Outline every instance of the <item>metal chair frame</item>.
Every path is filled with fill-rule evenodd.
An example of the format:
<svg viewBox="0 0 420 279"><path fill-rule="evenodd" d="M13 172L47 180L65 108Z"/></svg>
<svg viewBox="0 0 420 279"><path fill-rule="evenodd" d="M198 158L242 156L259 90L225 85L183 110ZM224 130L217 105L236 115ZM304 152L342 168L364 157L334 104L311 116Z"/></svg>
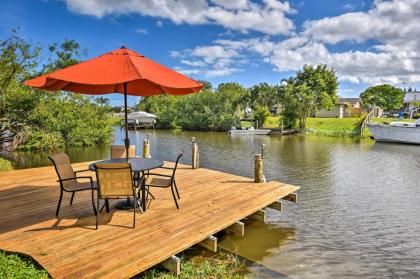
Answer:
<svg viewBox="0 0 420 279"><path fill-rule="evenodd" d="M136 191L137 193L138 188L135 183L133 179L131 164L130 166L129 162L127 167L113 168L99 168L96 165L95 170L97 177L97 181L98 187L96 188L97 192L97 208L99 209L100 198L101 199L103 199L105 202L101 209L96 211L96 229L98 229L99 221L99 212L102 211L102 210L105 205L108 213L109 212L109 208L108 199L112 199L131 198L131 196L112 197L108 197L108 196L103 198L101 197L100 188L101 190L100 184L100 180L98 174L98 169L110 169L114 170L121 169L127 169L130 171L130 175L131 179L133 195L132 196L134 200L133 217L133 228L135 228L136 220L135 221L135 216L137 205L139 208L139 212L142 213L142 209L139 198L138 200ZM140 178L139 183L143 183L144 178Z"/></svg>
<svg viewBox="0 0 420 279"><path fill-rule="evenodd" d="M53 158L49 156L49 159L53 164L58 177L57 183L58 181L60 184L60 194L55 216L58 217L62 201L64 191L65 192L72 193L72 195L70 201L70 205L72 205L74 198L76 192L91 190L92 196L92 204L95 215L97 211L95 206L94 199L94 192L95 188L96 188L91 176L78 176L77 178L77 173L83 172L90 171L89 169L74 171L75 177L73 178L65 178L67 179L61 178L61 177L57 167L56 163ZM89 179L90 184L90 188L85 188L73 190L66 189L63 183L63 182L68 181L78 181L78 179Z"/></svg>
<svg viewBox="0 0 420 279"><path fill-rule="evenodd" d="M151 184L153 183L147 184L147 182L146 181L147 192L150 193L149 189L150 187L163 188L171 188L172 193L176 207L179 209L179 205L178 204L177 199L180 199L180 197L178 189L176 183L176 172L180 158L184 155L181 152L177 157L174 168L163 166L159 168L163 169L172 170L172 175L156 173L149 172L147 176L157 176L170 178L170 182L166 185L161 185ZM175 197L175 193L176 191L176 195Z"/></svg>

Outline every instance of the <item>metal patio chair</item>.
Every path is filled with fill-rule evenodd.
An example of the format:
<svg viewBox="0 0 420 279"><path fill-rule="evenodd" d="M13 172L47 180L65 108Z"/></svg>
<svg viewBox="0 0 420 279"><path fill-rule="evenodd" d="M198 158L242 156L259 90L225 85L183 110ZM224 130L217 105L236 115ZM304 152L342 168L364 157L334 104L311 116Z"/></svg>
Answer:
<svg viewBox="0 0 420 279"><path fill-rule="evenodd" d="M179 209L179 205L178 204L177 199L180 199L179 191L178 190L175 177L178 164L180 159L183 155L181 152L177 157L174 168L163 166L159 168L164 169L171 170L172 172L171 176L167 174L153 173L148 173L148 176L146 180L146 187L149 193L149 188L151 187L164 188L171 188L172 193L176 207ZM176 191L176 195L175 197L175 193Z"/></svg>
<svg viewBox="0 0 420 279"><path fill-rule="evenodd" d="M133 211L134 215L133 220L133 229L135 226L135 217L136 209L138 206L141 213L141 206L140 202L137 198L138 195L136 186L133 180L132 173L132 169L130 163L113 163L109 164L96 164L95 168L97 179L97 208L99 209L100 198L105 200L104 206L107 206L107 201L110 199L134 198L134 206ZM98 228L99 220L99 213L102 209L96 211L96 229Z"/></svg>
<svg viewBox="0 0 420 279"><path fill-rule="evenodd" d="M112 145L111 148L111 159L126 158L126 149L124 145ZM128 151L130 159L131 157L136 157L136 149L135 145L130 145Z"/></svg>
<svg viewBox="0 0 420 279"><path fill-rule="evenodd" d="M60 195L56 211L56 216L58 217L63 196L64 191L72 194L70 201L70 205L72 205L74 198L76 192L90 190L92 193L92 204L95 215L96 211L94 200L94 189L96 189L96 183L93 181L91 176L77 176L76 174L83 172L89 171L88 169L75 171L72 166L69 158L66 153L58 153L48 157L52 162L58 177L57 183L58 181L60 184ZM84 182L80 182L80 180L89 180Z"/></svg>

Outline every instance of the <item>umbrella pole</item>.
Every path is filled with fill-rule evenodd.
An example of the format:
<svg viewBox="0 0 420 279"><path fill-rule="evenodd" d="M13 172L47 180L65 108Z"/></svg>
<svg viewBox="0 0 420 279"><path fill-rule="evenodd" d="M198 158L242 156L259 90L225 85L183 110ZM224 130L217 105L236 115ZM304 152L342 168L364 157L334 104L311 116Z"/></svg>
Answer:
<svg viewBox="0 0 420 279"><path fill-rule="evenodd" d="M130 142L128 135L128 116L127 109L128 111L127 104L127 83L125 83L123 84L124 90L124 97L125 115L125 137L124 141L126 150L126 160L128 161L129 156L129 152Z"/></svg>

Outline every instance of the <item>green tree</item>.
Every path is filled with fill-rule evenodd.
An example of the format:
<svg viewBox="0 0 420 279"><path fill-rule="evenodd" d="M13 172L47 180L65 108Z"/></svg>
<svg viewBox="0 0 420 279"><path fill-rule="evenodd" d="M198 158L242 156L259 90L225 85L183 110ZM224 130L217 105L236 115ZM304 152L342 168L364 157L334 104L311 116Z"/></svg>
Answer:
<svg viewBox="0 0 420 279"><path fill-rule="evenodd" d="M42 149L60 148L66 145L90 145L109 141L112 134L112 123L108 114L108 108L103 108L92 102L92 98L76 94L61 92L49 92L38 90L22 85L23 81L31 77L77 63L80 53L79 44L72 40L67 40L59 46L55 45L49 49L49 58L46 64L40 65L41 57L41 49L36 45L21 38L16 31L12 31L11 35L8 39L0 41L0 148Z"/></svg>
<svg viewBox="0 0 420 279"><path fill-rule="evenodd" d="M110 99L105 97L101 97L103 96L95 98L95 102L100 106L104 107L105 106L109 106L110 104Z"/></svg>
<svg viewBox="0 0 420 279"><path fill-rule="evenodd" d="M404 94L403 90L400 89L388 84L380 85L369 87L365 91L361 93L360 98L362 99L363 103L369 105L373 106L377 106L383 109L390 110L397 109L401 108L403 104Z"/></svg>
<svg viewBox="0 0 420 279"><path fill-rule="evenodd" d="M254 110L253 117L254 117L254 121L257 121L257 128L262 127L264 124L267 118L270 116L270 112L267 106L265 106L257 105Z"/></svg>
<svg viewBox="0 0 420 279"><path fill-rule="evenodd" d="M278 99L278 90L277 86L273 86L266 83L260 83L260 84L253 86L249 89L249 103L254 110L255 108L263 106L270 108L277 104L279 100Z"/></svg>
<svg viewBox="0 0 420 279"><path fill-rule="evenodd" d="M295 128L298 122L300 128L305 128L306 124L306 118L312 114L315 110L324 109L332 109L338 97L337 94L338 85L337 78L333 69L329 68L325 65L319 65L315 66L304 66L302 70L297 72L296 76L283 81L286 83L278 91L282 103L284 123L287 128Z"/></svg>

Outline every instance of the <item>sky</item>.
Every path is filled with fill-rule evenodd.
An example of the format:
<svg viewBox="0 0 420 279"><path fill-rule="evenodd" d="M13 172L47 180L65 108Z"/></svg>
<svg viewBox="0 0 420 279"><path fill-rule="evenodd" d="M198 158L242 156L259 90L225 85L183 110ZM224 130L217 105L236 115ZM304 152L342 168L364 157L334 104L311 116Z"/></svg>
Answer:
<svg viewBox="0 0 420 279"><path fill-rule="evenodd" d="M334 68L339 80L339 95L343 97L358 96L363 90L372 85L387 83L400 87L420 87L420 0L196 0L1 0L0 5L0 39L8 38L12 28L19 28L21 35L47 49L48 45L68 39L75 39L88 54L80 59L88 59L123 46L134 50L157 62L197 79L211 82L215 88L221 82L238 82L248 87L263 82L278 84L306 65L326 64ZM110 97L112 105L121 105L122 97L113 93ZM131 97L130 103L138 102L138 98Z"/></svg>

